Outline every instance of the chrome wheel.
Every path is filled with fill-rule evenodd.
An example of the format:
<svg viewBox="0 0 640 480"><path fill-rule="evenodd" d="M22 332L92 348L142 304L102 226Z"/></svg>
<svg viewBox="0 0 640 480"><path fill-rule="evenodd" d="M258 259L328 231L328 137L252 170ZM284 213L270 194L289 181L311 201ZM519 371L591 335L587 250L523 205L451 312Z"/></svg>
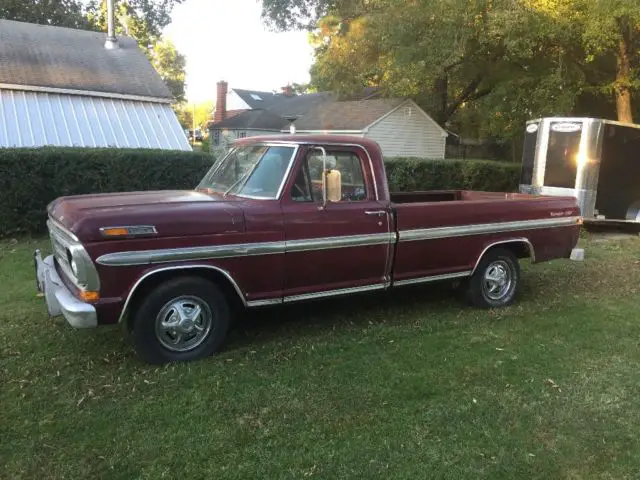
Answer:
<svg viewBox="0 0 640 480"><path fill-rule="evenodd" d="M484 293L487 298L493 301L500 301L510 293L513 283L513 274L512 270L507 262L503 260L498 260L489 264L485 271L482 284L482 288Z"/></svg>
<svg viewBox="0 0 640 480"><path fill-rule="evenodd" d="M156 317L155 326L156 337L163 347L169 350L177 352L185 352L193 349L200 345L207 337L212 329L213 319L211 310L206 302L199 297L191 296L182 296L171 300L163 306Z"/></svg>

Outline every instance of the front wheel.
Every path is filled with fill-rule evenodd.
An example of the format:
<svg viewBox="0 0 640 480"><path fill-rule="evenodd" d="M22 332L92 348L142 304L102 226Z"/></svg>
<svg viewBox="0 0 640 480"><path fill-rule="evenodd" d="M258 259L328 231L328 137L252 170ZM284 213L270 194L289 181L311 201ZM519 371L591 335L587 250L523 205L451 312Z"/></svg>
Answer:
<svg viewBox="0 0 640 480"><path fill-rule="evenodd" d="M475 306L483 308L498 308L512 304L515 299L519 287L520 271L518 259L509 249L496 248L489 251L483 256L474 273L467 284L466 296L468 301Z"/></svg>
<svg viewBox="0 0 640 480"><path fill-rule="evenodd" d="M142 301L133 318L133 330L132 334L135 348L139 356L148 363L159 364L177 361L191 361L200 359L211 355L219 349L226 337L230 321L230 313L226 299L216 285L204 279L196 277L181 277L163 283L150 292Z"/></svg>

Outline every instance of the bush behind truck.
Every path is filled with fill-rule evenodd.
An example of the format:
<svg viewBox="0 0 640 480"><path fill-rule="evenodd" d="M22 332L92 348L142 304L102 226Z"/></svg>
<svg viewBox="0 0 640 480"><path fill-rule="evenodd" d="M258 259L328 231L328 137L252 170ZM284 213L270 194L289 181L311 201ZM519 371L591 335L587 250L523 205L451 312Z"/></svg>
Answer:
<svg viewBox="0 0 640 480"><path fill-rule="evenodd" d="M46 232L46 206L57 197L68 195L149 190L194 188L215 160L208 153L143 149L80 148L47 148L0 149L0 237L29 234L42 234ZM427 160L415 158L388 158L385 163L390 189L394 191L405 191L447 189L464 189L482 191L517 191L521 165L479 160Z"/></svg>

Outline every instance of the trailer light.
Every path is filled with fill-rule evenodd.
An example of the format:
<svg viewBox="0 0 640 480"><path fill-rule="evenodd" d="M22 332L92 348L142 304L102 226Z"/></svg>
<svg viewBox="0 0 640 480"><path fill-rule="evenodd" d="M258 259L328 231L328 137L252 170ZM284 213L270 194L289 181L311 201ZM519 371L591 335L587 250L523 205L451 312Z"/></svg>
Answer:
<svg viewBox="0 0 640 480"><path fill-rule="evenodd" d="M586 154L582 153L580 153L576 155L576 164L579 166L583 166L590 162Z"/></svg>

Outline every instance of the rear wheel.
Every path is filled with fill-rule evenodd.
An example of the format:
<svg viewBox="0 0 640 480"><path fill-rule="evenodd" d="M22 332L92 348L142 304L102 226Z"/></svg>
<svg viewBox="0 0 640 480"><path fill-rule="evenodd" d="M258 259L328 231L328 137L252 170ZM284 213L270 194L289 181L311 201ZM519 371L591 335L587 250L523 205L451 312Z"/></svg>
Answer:
<svg viewBox="0 0 640 480"><path fill-rule="evenodd" d="M134 315L132 336L137 353L141 358L149 363L158 364L177 361L193 361L209 356L218 350L226 338L230 321L229 307L224 296L215 284L198 277L181 277L163 283L150 292L141 302Z"/></svg>
<svg viewBox="0 0 640 480"><path fill-rule="evenodd" d="M512 304L517 294L520 278L520 271L518 259L511 251L503 248L495 248L487 252L480 261L473 275L466 284L466 298L473 305L483 308L497 308Z"/></svg>

